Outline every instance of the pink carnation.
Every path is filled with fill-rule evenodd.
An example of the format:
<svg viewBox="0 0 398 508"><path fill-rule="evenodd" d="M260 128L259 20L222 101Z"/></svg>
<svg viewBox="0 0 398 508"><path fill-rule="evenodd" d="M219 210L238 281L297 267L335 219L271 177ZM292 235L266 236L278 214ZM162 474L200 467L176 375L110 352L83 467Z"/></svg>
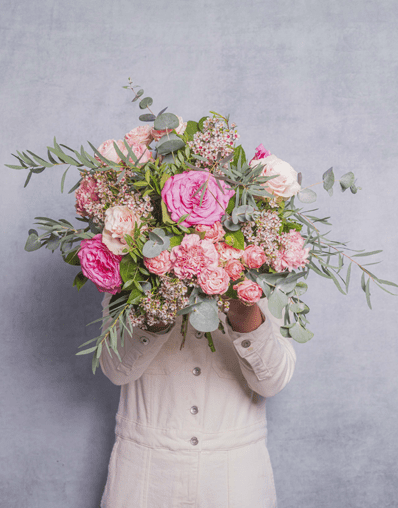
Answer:
<svg viewBox="0 0 398 508"><path fill-rule="evenodd" d="M177 134L182 135L185 131L187 124L187 123L183 121L182 117L178 116L177 117L179 120L179 124L177 128L175 129L157 130L153 129L152 127L151 134L152 136L155 141L159 141L161 137L162 137L168 133L172 132L174 130Z"/></svg>
<svg viewBox="0 0 398 508"><path fill-rule="evenodd" d="M289 233L284 233L282 237L286 243L286 246L278 251L276 258L273 263L273 268L278 272L282 272L287 269L291 271L298 268L303 267L309 262L308 257L310 251L309 247L303 249L304 239L298 231L290 230Z"/></svg>
<svg viewBox="0 0 398 508"><path fill-rule="evenodd" d="M151 133L152 129L149 125L142 125L144 126L139 126L133 129L124 136L130 147L134 144L138 144L149 145L153 138Z"/></svg>
<svg viewBox="0 0 398 508"><path fill-rule="evenodd" d="M173 248L170 254L170 259L173 264L173 271L179 279L190 278L199 274L206 268L216 268L218 265L218 254L212 242L208 240L200 240L199 235L194 234L190 234L185 236L180 245Z"/></svg>
<svg viewBox="0 0 398 508"><path fill-rule="evenodd" d="M106 246L102 241L100 233L92 238L82 241L78 254L83 274L92 281L100 292L106 292L115 294L121 291L122 281L119 269L122 256L114 255Z"/></svg>
<svg viewBox="0 0 398 508"><path fill-rule="evenodd" d="M218 252L220 257L220 261L224 262L228 261L232 259L240 259L242 256L244 252L243 250L237 249L229 245L224 242L220 242L215 244L215 246Z"/></svg>
<svg viewBox="0 0 398 508"><path fill-rule="evenodd" d="M126 206L114 206L106 210L104 229L102 233L102 240L113 254L119 255L126 254L122 251L126 248L127 243L124 237L127 234L131 236L134 236L135 223L140 224L139 217L130 209Z"/></svg>
<svg viewBox="0 0 398 508"><path fill-rule="evenodd" d="M232 287L237 290L238 298L242 301L246 303L250 303L251 304L259 301L262 295L262 288L258 284L250 280L246 280Z"/></svg>
<svg viewBox="0 0 398 508"><path fill-rule="evenodd" d="M226 271L221 267L214 268L205 268L198 276L198 281L203 291L207 294L211 295L218 294L222 294L226 292L229 286L230 279Z"/></svg>
<svg viewBox="0 0 398 508"><path fill-rule="evenodd" d="M253 161L265 158L271 155L271 152L270 152L264 148L263 144L261 144L254 150L256 150L255 155L251 161L249 162L251 163Z"/></svg>
<svg viewBox="0 0 398 508"><path fill-rule="evenodd" d="M250 268L259 268L265 263L267 258L265 253L263 249L256 245L249 245L245 250L243 254L242 258L245 264Z"/></svg>
<svg viewBox="0 0 398 508"><path fill-rule="evenodd" d="M122 140L118 140L110 139L101 144L98 149L101 155L107 159L116 163L120 163L121 160L114 147L114 142L116 142L118 147L122 152L126 149ZM100 162L99 156L94 157Z"/></svg>
<svg viewBox="0 0 398 508"><path fill-rule="evenodd" d="M228 261L224 267L225 270L229 276L233 281L237 280L241 275L242 271L244 270L244 266L241 264L239 260L235 259L232 259Z"/></svg>
<svg viewBox="0 0 398 508"><path fill-rule="evenodd" d="M204 240L205 239L209 240L214 243L218 242L220 240L224 237L225 233L220 221L216 221L213 225L210 226L206 225L196 225L195 227L196 231L201 232L205 232Z"/></svg>
<svg viewBox="0 0 398 508"><path fill-rule="evenodd" d="M161 192L162 197L172 218L176 223L183 215L190 214L181 224L186 227L192 225L212 225L221 218L224 213L230 199L235 194L235 190L227 190L228 186L224 181L220 181L220 185L225 190L222 192L217 183L215 178L207 171L189 171L174 175L167 180ZM207 181L207 188L200 206L201 192L198 188Z"/></svg>
<svg viewBox="0 0 398 508"><path fill-rule="evenodd" d="M161 254L153 258L149 258L143 257L144 264L148 270L152 273L159 275L163 275L171 270L172 264L170 258L170 252L164 249Z"/></svg>
<svg viewBox="0 0 398 508"><path fill-rule="evenodd" d="M83 179L79 187L75 192L76 202L76 211L79 215L84 216L88 215L86 208L86 206L92 202L99 202L99 197L96 191L97 184L95 179L89 176Z"/></svg>

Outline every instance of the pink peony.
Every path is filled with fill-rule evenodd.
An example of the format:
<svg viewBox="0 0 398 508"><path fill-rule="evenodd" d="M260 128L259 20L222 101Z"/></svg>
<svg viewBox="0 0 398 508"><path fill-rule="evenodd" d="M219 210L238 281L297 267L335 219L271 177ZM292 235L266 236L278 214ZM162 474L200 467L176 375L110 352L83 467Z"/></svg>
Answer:
<svg viewBox="0 0 398 508"><path fill-rule="evenodd" d="M234 281L238 279L241 275L242 271L244 270L244 266L241 264L239 260L235 259L228 260L224 268L230 278Z"/></svg>
<svg viewBox="0 0 398 508"><path fill-rule="evenodd" d="M119 269L122 257L112 254L102 241L100 233L92 238L82 241L78 254L83 274L92 281L100 292L106 292L115 294L121 291L122 281Z"/></svg>
<svg viewBox="0 0 398 508"><path fill-rule="evenodd" d="M265 253L263 249L256 245L249 245L245 250L243 254L242 258L245 264L250 268L259 268L266 262L267 258Z"/></svg>
<svg viewBox="0 0 398 508"><path fill-rule="evenodd" d="M196 231L201 232L205 232L204 240L205 239L209 240L214 243L218 242L220 240L224 237L225 233L225 232L221 224L221 222L217 221L212 225L211 226L205 225L196 225L195 227Z"/></svg>
<svg viewBox="0 0 398 508"><path fill-rule="evenodd" d="M187 123L183 121L182 117L178 116L177 117L179 120L179 126L175 129L157 130L153 129L152 127L151 134L152 136L155 141L159 141L161 137L162 137L168 133L172 132L174 130L177 134L182 135L185 131L187 124Z"/></svg>
<svg viewBox="0 0 398 508"><path fill-rule="evenodd" d="M220 261L224 262L227 261L234 259L240 259L242 256L244 252L243 250L237 249L223 242L220 242L215 244L215 246L218 252L220 257Z"/></svg>
<svg viewBox="0 0 398 508"><path fill-rule="evenodd" d="M256 151L255 155L253 158L250 162L261 159L263 159L271 155L271 152L270 152L264 148L263 144L261 144L255 149Z"/></svg>
<svg viewBox="0 0 398 508"><path fill-rule="evenodd" d="M149 125L142 125L144 126L139 126L133 129L128 133L124 136L130 147L134 144L138 144L149 145L153 138L151 133L152 129Z"/></svg>
<svg viewBox="0 0 398 508"><path fill-rule="evenodd" d="M226 292L229 286L230 279L226 271L221 267L217 267L215 268L205 268L198 276L198 281L203 291L207 294L211 295L218 294L216 295L222 294Z"/></svg>
<svg viewBox="0 0 398 508"><path fill-rule="evenodd" d="M114 206L106 210L104 229L102 235L102 240L112 253L118 255L123 255L123 249L125 249L127 244L124 236L127 234L133 237L135 224L140 224L140 221L133 211L126 206Z"/></svg>
<svg viewBox="0 0 398 508"><path fill-rule="evenodd" d="M101 155L107 159L116 163L120 163L121 160L114 147L113 143L116 142L118 147L122 153L125 148L124 144L122 140L115 141L114 139L110 139L101 144L98 149ZM98 160L100 160L98 156L94 156Z"/></svg>
<svg viewBox="0 0 398 508"><path fill-rule="evenodd" d="M146 145L137 143L132 143L134 144L130 145L133 152L139 161L140 164L143 164L147 162L152 159L152 153L151 151L147 149ZM121 152L126 156L128 155L128 151L126 147L123 142L123 147L121 148ZM130 157L130 162L135 162L131 159Z"/></svg>
<svg viewBox="0 0 398 508"><path fill-rule="evenodd" d="M181 224L184 226L197 225L212 225L219 220L224 213L230 199L236 192L232 190L227 190L227 186L222 180L220 183L224 190L224 194L218 186L215 178L208 171L191 171L177 174L167 180L161 192L162 197L172 218L176 223L183 215L190 214ZM202 184L207 181L207 188L200 207L201 191L195 193Z"/></svg>
<svg viewBox="0 0 398 508"><path fill-rule="evenodd" d="M246 303L254 303L260 300L262 293L262 288L258 284L250 280L246 280L232 287L236 289L238 294L238 298L242 301Z"/></svg>
<svg viewBox="0 0 398 508"><path fill-rule="evenodd" d="M298 268L303 267L309 262L308 257L310 251L309 247L303 249L304 239L298 231L290 230L289 233L284 233L281 238L286 242L286 246L278 251L276 258L273 263L273 268L278 272L282 272L287 269L291 271Z"/></svg>
<svg viewBox="0 0 398 508"><path fill-rule="evenodd" d="M170 255L170 259L173 264L173 271L179 279L190 278L201 273L206 268L216 268L218 265L218 254L212 242L208 240L200 240L199 235L193 234L187 234L184 238L179 246L173 247Z"/></svg>
<svg viewBox="0 0 398 508"><path fill-rule="evenodd" d="M76 203L76 211L79 215L83 216L87 216L88 214L85 206L94 201L95 202L99 201L99 197L96 191L97 184L95 179L89 176L84 178L80 184L79 188L75 191Z"/></svg>
<svg viewBox="0 0 398 508"><path fill-rule="evenodd" d="M265 165L260 176L267 176L280 175L262 184L268 192L272 193L275 196L280 196L285 198L289 198L296 194L300 191L301 187L297 180L297 172L286 162L278 158L273 154L261 159L251 161L249 166L254 166L260 163Z"/></svg>
<svg viewBox="0 0 398 508"><path fill-rule="evenodd" d="M153 258L149 258L143 257L144 264L148 270L152 273L159 275L163 275L171 270L172 264L170 258L170 252L164 249L161 254Z"/></svg>

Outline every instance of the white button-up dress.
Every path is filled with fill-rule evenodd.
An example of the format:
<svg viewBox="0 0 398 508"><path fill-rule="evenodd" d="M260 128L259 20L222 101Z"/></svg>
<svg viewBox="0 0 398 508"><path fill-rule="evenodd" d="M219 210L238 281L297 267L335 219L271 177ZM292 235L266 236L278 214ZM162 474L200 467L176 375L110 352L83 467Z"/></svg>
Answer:
<svg viewBox="0 0 398 508"><path fill-rule="evenodd" d="M122 386L116 421L116 439L109 462L108 476L101 504L101 508L276 508L276 497L272 469L266 444L267 430L265 399L278 393L291 379L295 367L296 356L290 340L282 337L279 331L280 322L271 315L265 298L258 303L266 318L265 322L249 334L234 332L220 313L226 332L212 332L216 352L211 352L206 337L189 326L184 347L180 350L182 336L180 331L181 317L177 319L175 326L167 333L152 333L135 328L132 336L125 339L124 347L118 346L122 362L104 348L100 360L102 371L114 384ZM103 302L104 307L110 300L107 294Z"/></svg>

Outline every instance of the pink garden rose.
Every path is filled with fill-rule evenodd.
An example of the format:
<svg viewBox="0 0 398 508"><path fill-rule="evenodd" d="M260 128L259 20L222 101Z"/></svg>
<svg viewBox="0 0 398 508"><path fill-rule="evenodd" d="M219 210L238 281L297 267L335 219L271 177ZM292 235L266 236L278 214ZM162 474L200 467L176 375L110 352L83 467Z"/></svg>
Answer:
<svg viewBox="0 0 398 508"><path fill-rule="evenodd" d="M101 155L107 159L116 163L120 163L121 160L114 147L113 143L116 142L118 147L122 152L126 149L122 140L118 140L110 139L101 144L98 149ZM98 156L94 156L98 160L100 160Z"/></svg>
<svg viewBox="0 0 398 508"><path fill-rule="evenodd" d="M122 281L119 269L122 257L112 254L102 241L100 233L92 238L82 241L78 254L83 274L92 281L100 292L106 292L115 294L121 291Z"/></svg>
<svg viewBox="0 0 398 508"><path fill-rule="evenodd" d="M280 196L284 198L289 198L296 194L300 191L301 187L297 180L297 172L286 162L278 158L273 154L261 159L251 161L250 166L254 166L260 164L265 164L261 176L267 176L280 175L268 181L263 184L266 190L276 196Z"/></svg>
<svg viewBox="0 0 398 508"><path fill-rule="evenodd" d="M234 259L240 259L245 251L233 247L229 245L224 242L220 242L215 244L215 246L219 254L221 262L225 262Z"/></svg>
<svg viewBox="0 0 398 508"><path fill-rule="evenodd" d="M173 265L173 269L176 276L181 279L188 278L198 275L206 268L215 269L218 265L218 254L212 242L208 240L200 240L199 235L193 234L188 234L183 239L180 245L173 248L170 254L170 259Z"/></svg>
<svg viewBox="0 0 398 508"><path fill-rule="evenodd" d="M133 237L135 224L140 224L140 221L133 211L126 206L114 206L106 210L104 229L102 235L102 240L104 243L113 254L120 255L124 255L123 251L126 247L127 243L124 237L127 234Z"/></svg>
<svg viewBox="0 0 398 508"><path fill-rule="evenodd" d="M237 290L238 298L243 302L252 304L260 300L262 293L262 288L258 284L250 280L246 280L232 287Z"/></svg>
<svg viewBox="0 0 398 508"><path fill-rule="evenodd" d="M255 155L251 161L250 162L261 159L263 159L271 155L271 152L270 152L264 148L263 144L261 144L254 150L256 150Z"/></svg>
<svg viewBox="0 0 398 508"><path fill-rule="evenodd" d="M287 269L291 271L298 268L303 267L309 262L308 257L310 251L310 247L304 248L303 247L305 240L298 231L291 230L287 233L283 233L282 238L286 246L277 252L277 256L273 263L273 268L278 272L282 272Z"/></svg>
<svg viewBox="0 0 398 508"><path fill-rule="evenodd" d="M152 159L152 153L151 151L147 149L146 145L137 143L132 143L134 144L130 145L133 152L139 161L140 164L144 164L150 160ZM123 142L123 148L122 146L121 150L124 156L128 156L128 151L126 147ZM135 162L131 159L130 157L130 162Z"/></svg>
<svg viewBox="0 0 398 508"><path fill-rule="evenodd" d="M173 129L160 130L156 130L152 127L151 134L152 136L155 141L159 141L161 137L173 131ZM178 116L177 117L179 120L179 126L175 129L174 129L177 134L182 135L185 131L187 124L187 123L183 121L182 117Z"/></svg>
<svg viewBox="0 0 398 508"><path fill-rule="evenodd" d="M139 126L133 129L124 136L130 147L134 144L138 144L149 145L153 139L151 132L153 128L148 125L142 125L144 126Z"/></svg>
<svg viewBox="0 0 398 508"><path fill-rule="evenodd" d="M149 258L143 257L144 264L148 270L152 273L159 275L163 275L171 270L172 264L170 258L170 252L164 249L161 254L153 258Z"/></svg>
<svg viewBox="0 0 398 508"><path fill-rule="evenodd" d="M190 214L181 224L184 226L198 225L212 225L221 218L224 213L230 199L236 192L232 190L227 190L228 186L224 181L219 182L224 190L224 194L218 186L216 180L208 171L188 171L183 173L174 175L167 180L162 190L161 195L173 220L177 222L183 215ZM195 194L198 189L207 179L207 188L200 207L201 190Z"/></svg>
<svg viewBox="0 0 398 508"><path fill-rule="evenodd" d="M244 269L244 267L239 260L235 259L231 259L225 264L224 268L230 278L234 281L238 279L241 275Z"/></svg>
<svg viewBox="0 0 398 508"><path fill-rule="evenodd" d="M204 240L205 239L209 240L214 243L218 242L220 240L224 237L225 233L220 221L216 221L213 225L209 226L205 225L196 225L195 227L196 231L201 232L205 232Z"/></svg>
<svg viewBox="0 0 398 508"><path fill-rule="evenodd" d="M267 258L265 253L263 249L256 245L250 245L245 249L243 254L242 259L246 265L250 268L259 268L266 262Z"/></svg>
<svg viewBox="0 0 398 508"><path fill-rule="evenodd" d="M225 270L221 267L214 268L206 268L198 274L198 281L203 291L207 294L211 295L218 294L222 294L226 292L229 286L230 278Z"/></svg>
<svg viewBox="0 0 398 508"><path fill-rule="evenodd" d="M86 208L87 205L94 201L99 201L99 197L96 191L97 184L95 179L90 176L84 177L79 187L75 192L76 202L76 211L79 215L84 216L89 215Z"/></svg>

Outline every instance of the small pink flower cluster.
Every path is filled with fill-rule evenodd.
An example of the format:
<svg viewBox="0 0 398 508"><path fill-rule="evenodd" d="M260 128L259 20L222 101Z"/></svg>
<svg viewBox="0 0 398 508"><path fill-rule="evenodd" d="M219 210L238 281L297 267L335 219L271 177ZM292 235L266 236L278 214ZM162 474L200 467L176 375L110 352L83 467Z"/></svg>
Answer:
<svg viewBox="0 0 398 508"><path fill-rule="evenodd" d="M204 121L203 126L203 132L199 131L195 133L193 141L188 142L189 146L194 153L207 159L207 162L197 160L195 164L198 167L207 168L215 162L219 153L220 153L223 158L231 154L233 151L234 142L239 138L239 135L235 129L235 124L232 124L230 129L222 119L212 117Z"/></svg>
<svg viewBox="0 0 398 508"><path fill-rule="evenodd" d="M284 246L278 251L275 259L272 264L274 269L278 272L282 272L288 269L290 273L294 269L303 267L309 262L308 258L310 250L310 247L304 248L305 240L298 231L290 230L289 233L284 233L282 236L282 242Z"/></svg>

